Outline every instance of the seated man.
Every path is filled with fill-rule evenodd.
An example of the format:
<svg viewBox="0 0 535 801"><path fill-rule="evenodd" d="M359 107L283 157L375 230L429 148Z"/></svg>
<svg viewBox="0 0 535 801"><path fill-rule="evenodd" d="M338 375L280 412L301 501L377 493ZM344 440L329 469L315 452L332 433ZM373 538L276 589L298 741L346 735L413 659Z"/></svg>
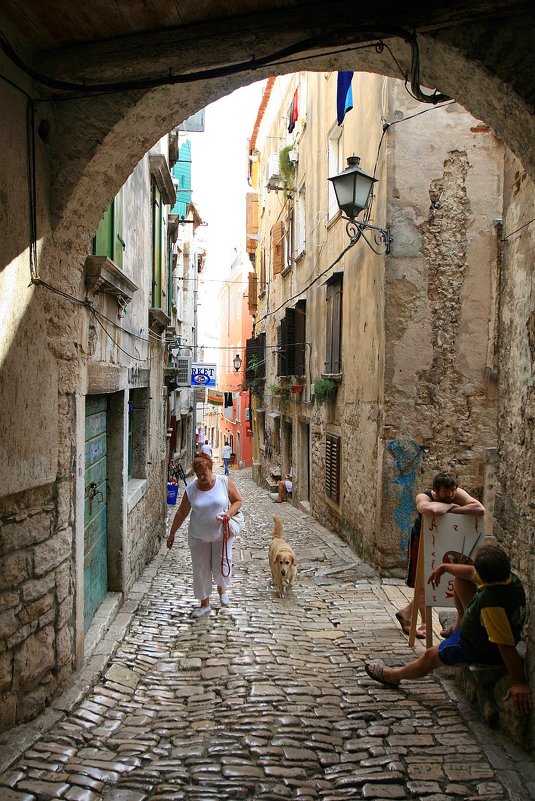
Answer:
<svg viewBox="0 0 535 801"><path fill-rule="evenodd" d="M288 495L292 493L293 485L292 469L291 467L289 474L286 475L284 479L280 480L277 485L278 490L277 497L273 498L274 502L280 503L284 501L288 500Z"/></svg>
<svg viewBox="0 0 535 801"><path fill-rule="evenodd" d="M437 646L430 647L417 659L405 666L393 668L385 666L377 661L365 663L365 670L370 677L388 687L397 687L402 680L420 678L444 665L451 665L481 663L487 665L504 665L510 675L512 683L503 700L514 699L520 714L526 714L533 708L530 691L525 678L523 662L516 648L524 622L526 598L523 586L517 576L511 572L509 558L500 547L488 545L479 548L473 565L442 563L430 574L429 581L436 588L443 573L474 582L477 589L475 596L463 615L460 628Z"/></svg>

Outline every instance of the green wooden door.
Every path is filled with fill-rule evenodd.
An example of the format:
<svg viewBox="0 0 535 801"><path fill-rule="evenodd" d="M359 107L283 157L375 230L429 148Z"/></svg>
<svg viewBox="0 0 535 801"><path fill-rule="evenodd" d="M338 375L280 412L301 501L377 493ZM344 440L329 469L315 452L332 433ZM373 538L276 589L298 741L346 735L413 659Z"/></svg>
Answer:
<svg viewBox="0 0 535 801"><path fill-rule="evenodd" d="M86 631L96 610L102 602L107 592L107 559L108 545L106 503L107 471L107 396L87 396L86 401L85 442L85 493L84 538L84 622Z"/></svg>

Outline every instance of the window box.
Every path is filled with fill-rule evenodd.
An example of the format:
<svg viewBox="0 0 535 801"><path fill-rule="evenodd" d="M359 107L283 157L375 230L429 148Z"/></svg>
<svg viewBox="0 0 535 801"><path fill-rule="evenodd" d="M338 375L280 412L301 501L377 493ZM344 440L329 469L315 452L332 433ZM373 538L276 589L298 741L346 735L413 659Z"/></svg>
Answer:
<svg viewBox="0 0 535 801"><path fill-rule="evenodd" d="M123 297L128 304L132 299L134 294L139 288L111 259L105 256L101 256L91 255L86 258L84 264L85 280L88 291L95 293L101 292Z"/></svg>

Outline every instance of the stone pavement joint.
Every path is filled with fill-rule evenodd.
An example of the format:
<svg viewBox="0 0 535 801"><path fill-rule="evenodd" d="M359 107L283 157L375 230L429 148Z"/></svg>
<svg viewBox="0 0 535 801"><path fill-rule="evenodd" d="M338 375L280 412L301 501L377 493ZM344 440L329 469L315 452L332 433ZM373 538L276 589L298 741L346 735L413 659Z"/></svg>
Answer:
<svg viewBox="0 0 535 801"><path fill-rule="evenodd" d="M382 582L373 569L359 560L347 544L287 502L277 506L286 537L299 555L297 583L287 599L279 599L272 589L267 559L274 509L270 496L253 484L248 469L232 474L243 495L247 532L237 541L229 608L222 608L214 588L211 614L196 620L190 616L197 603L192 597L189 553L185 528L179 531L170 555L164 544L115 618L94 640L93 652L67 692L34 722L0 736L0 801L172 801L283 801L342 801L346 799L482 799L496 801L535 799L534 761L489 730L449 680L435 676L390 691L369 679L363 670L364 660L378 656L389 664L400 664L414 655L394 620L395 602L404 590L401 580Z"/></svg>

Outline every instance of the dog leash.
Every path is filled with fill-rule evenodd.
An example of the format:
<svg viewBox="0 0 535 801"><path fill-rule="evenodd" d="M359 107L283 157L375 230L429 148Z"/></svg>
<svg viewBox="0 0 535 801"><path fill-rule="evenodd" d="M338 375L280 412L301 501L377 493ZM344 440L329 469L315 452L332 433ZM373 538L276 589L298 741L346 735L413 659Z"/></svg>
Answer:
<svg viewBox="0 0 535 801"><path fill-rule="evenodd" d="M221 575L225 578L229 578L231 571L231 565L228 553L228 541L230 537L229 516L225 514L223 518L222 527L223 525L223 539L221 555Z"/></svg>

